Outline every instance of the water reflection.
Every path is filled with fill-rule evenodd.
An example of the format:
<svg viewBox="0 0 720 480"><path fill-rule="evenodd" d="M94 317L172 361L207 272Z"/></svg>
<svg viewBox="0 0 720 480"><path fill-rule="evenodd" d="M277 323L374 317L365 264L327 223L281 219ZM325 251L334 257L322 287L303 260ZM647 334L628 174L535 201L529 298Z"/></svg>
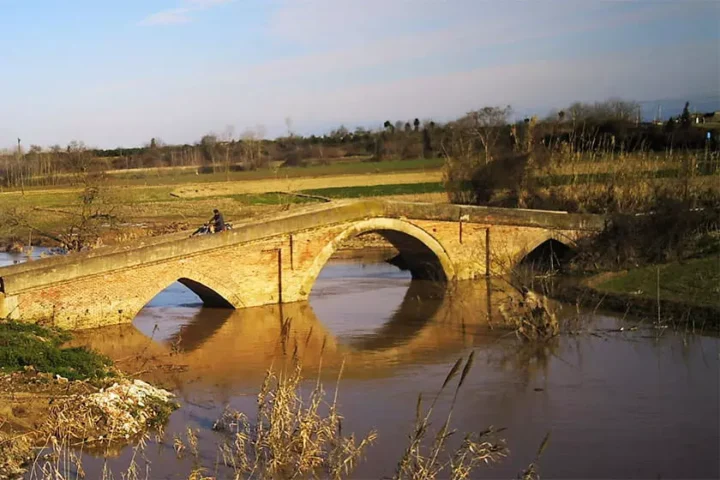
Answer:
<svg viewBox="0 0 720 480"><path fill-rule="evenodd" d="M544 435L552 430L550 443L540 462L544 478L715 478L719 475L718 339L642 329L617 333L622 320L608 316L583 317L578 323L590 332L563 336L540 346L526 346L498 327L497 305L511 293L502 281L462 284L448 290L413 281L384 265L357 266L332 263L318 281L310 302L234 311L202 309L191 293L174 285L168 298L157 298L133 324L81 333L79 338L115 358L124 369L175 389L184 406L170 418L165 442L150 454L153 478L182 478L172 450L172 437L190 426L200 430L201 462L212 471L217 457L216 438L210 427L226 404L252 415L255 395L265 370L295 354L302 359L312 380L322 360L324 377L332 381L343 358L347 361L340 392L344 431L362 433L378 427L379 439L357 471L356 478L389 477L405 446L418 394L436 392L456 358L475 351L475 362L453 414L453 424L463 432L479 431L490 425L505 427L512 456L497 467L478 471L478 478L513 478L532 460ZM560 309L561 321L572 320L579 313L571 306ZM126 449L117 465L122 470L132 453ZM451 399L442 397L437 408L442 412Z"/></svg>
<svg viewBox="0 0 720 480"><path fill-rule="evenodd" d="M497 341L499 334L491 330L492 321L500 321L499 314L493 320L486 311L488 293L496 295L498 301L507 294L478 282L459 284L448 290L443 284L421 281L411 281L399 304L380 327L370 330L337 335L319 320L310 302L231 310L199 308L185 298L179 299L181 307L153 307L139 316L134 325L123 325L78 333L76 342L88 345L118 360L126 369L151 370L143 374L151 380L164 383L172 378L175 388L191 379L196 382L228 386L254 385L258 377L274 363L291 356L301 359L305 367L315 369L322 362L330 373L344 361L347 378L377 378L392 375L394 367L444 360L467 346ZM166 325L168 317L175 321L175 330ZM358 308L347 304L345 308Z"/></svg>

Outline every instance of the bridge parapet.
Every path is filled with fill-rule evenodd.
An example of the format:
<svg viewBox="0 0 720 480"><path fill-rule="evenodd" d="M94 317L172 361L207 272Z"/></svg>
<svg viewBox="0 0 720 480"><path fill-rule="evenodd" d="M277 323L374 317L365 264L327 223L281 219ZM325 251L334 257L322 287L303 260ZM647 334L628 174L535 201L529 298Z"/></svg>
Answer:
<svg viewBox="0 0 720 480"><path fill-rule="evenodd" d="M385 201L384 206L384 215L393 218L409 218L421 220L430 220L473 223L493 225L508 225L520 227L533 227L550 229L600 231L605 227L606 217L601 215L587 214L572 214L560 211L521 209L434 203L403 202Z"/></svg>

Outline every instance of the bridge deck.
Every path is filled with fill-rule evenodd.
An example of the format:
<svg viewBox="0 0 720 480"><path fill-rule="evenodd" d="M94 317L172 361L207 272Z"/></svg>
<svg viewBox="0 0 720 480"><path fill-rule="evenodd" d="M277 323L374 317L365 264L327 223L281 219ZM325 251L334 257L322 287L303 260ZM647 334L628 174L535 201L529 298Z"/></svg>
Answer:
<svg viewBox="0 0 720 480"><path fill-rule="evenodd" d="M236 228L228 233L191 237L189 231L138 240L113 247L105 247L86 252L64 256L50 257L22 264L0 268L0 293L18 292L53 282L81 276L108 272L116 268L123 268L166 260L171 258L194 255L224 247L307 230L327 225L369 218L383 217L446 221L534 227L556 229L599 231L605 226L605 217L597 215L573 214L559 212L441 204L432 204L375 200L350 200L302 207L256 221L241 223L235 222Z"/></svg>

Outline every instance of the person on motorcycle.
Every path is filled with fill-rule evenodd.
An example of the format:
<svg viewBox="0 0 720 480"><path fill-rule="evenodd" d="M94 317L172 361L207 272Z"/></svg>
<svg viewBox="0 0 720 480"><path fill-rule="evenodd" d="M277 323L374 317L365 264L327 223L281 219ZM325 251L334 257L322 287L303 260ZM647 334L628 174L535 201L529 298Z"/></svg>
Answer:
<svg viewBox="0 0 720 480"><path fill-rule="evenodd" d="M213 209L214 215L209 223L213 228L214 233L226 231L226 228L224 218L222 214L220 213L218 209Z"/></svg>

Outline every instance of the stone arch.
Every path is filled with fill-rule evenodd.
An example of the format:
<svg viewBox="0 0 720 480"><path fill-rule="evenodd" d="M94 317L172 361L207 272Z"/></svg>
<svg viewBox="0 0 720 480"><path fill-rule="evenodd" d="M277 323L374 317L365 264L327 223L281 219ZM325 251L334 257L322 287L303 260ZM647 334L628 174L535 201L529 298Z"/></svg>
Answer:
<svg viewBox="0 0 720 480"><path fill-rule="evenodd" d="M236 296L224 287L218 279L210 278L201 272L193 272L191 275L184 272L173 271L171 275L156 279L148 284L141 295L133 303L137 306L136 311L130 317L134 319L141 310L153 299L164 290L175 282L179 282L198 296L202 300L204 307L233 309L241 307L243 305L237 302Z"/></svg>
<svg viewBox="0 0 720 480"><path fill-rule="evenodd" d="M231 303L215 290L209 287L204 284L189 278L183 277L176 280L196 294L203 302L204 306L212 308L235 308Z"/></svg>
<svg viewBox="0 0 720 480"><path fill-rule="evenodd" d="M440 243L431 235L421 228L403 220L387 218L374 218L354 223L331 241L318 253L303 280L300 289L301 295L306 296L310 293L318 275L329 259L344 241L361 234L370 232L379 233L398 249L408 262L408 267L414 278L448 281L455 279L456 275L454 266L447 253Z"/></svg>
<svg viewBox="0 0 720 480"><path fill-rule="evenodd" d="M548 242L554 241L571 250L577 250L577 245L574 239L555 230L546 230L544 234L535 239L529 246L519 252L513 262L513 266L517 266L521 263L534 252Z"/></svg>

